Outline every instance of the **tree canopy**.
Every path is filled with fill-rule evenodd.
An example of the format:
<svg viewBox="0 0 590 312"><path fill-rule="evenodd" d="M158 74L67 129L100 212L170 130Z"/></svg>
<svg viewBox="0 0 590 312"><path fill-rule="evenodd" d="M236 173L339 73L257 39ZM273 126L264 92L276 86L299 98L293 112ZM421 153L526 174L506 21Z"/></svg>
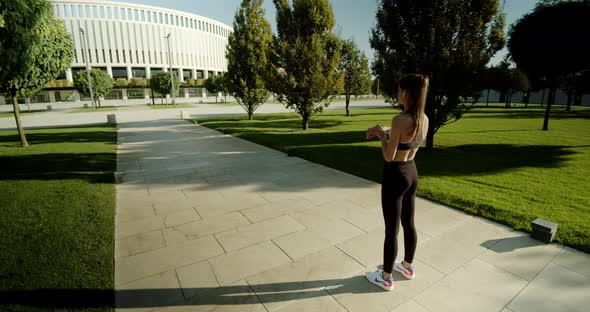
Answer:
<svg viewBox="0 0 590 312"><path fill-rule="evenodd" d="M433 148L435 132L442 126L461 117L468 107L462 104L467 101L475 101L479 96L480 89L477 85L477 76L484 68L494 54L504 46L504 15L497 0L454 0L438 1L416 0L381 0L377 13L377 25L372 29L371 46L375 50L374 73L381 80L380 88L389 98L394 99L397 93L397 80L405 73L420 73L430 76L430 89L426 106L426 113L430 120L427 138L427 148Z"/></svg>
<svg viewBox="0 0 590 312"><path fill-rule="evenodd" d="M49 82L61 74L69 65L73 56L73 46L71 38L62 21L53 18L51 6L47 0L0 0L0 92L12 98L16 123L23 147L28 145L21 122L17 102L17 96L27 96L38 91Z"/></svg>
<svg viewBox="0 0 590 312"><path fill-rule="evenodd" d="M587 23L590 13L590 1L586 0L564 1L557 1L550 0L539 3L532 12L524 16L511 26L508 44L510 58L516 63L517 67L525 73L530 79L545 81L550 89L548 104L546 108L543 130L548 130L548 125L551 107L555 100L556 90L560 82L565 76L582 72L590 68L586 38L589 30Z"/></svg>
<svg viewBox="0 0 590 312"><path fill-rule="evenodd" d="M155 92L161 95L161 99L163 102L163 98L166 94L170 94L171 88L171 76L169 72L160 72L153 76L150 80L150 88ZM177 76L173 74L174 80L175 93L179 90L179 85Z"/></svg>
<svg viewBox="0 0 590 312"><path fill-rule="evenodd" d="M99 97L103 97L111 91L113 87L113 79L105 72L101 70L92 68L90 71L90 73L92 84L93 94L96 99L99 99ZM74 78L74 86L77 91L86 96L90 96L88 86L87 78L87 74L86 70L78 72ZM99 106L100 108L100 100L98 100Z"/></svg>
<svg viewBox="0 0 590 312"><path fill-rule="evenodd" d="M291 5L289 0L273 0L276 8L277 35L274 41L276 52L273 56L273 67L276 73L269 79L271 90L277 94L279 101L285 103L286 107L294 110L302 117L302 129L307 130L311 116L322 111L324 106L328 106L333 95L340 94L343 84L343 75L337 69L341 59L341 40L332 31L334 24L334 18L332 8L328 0L305 0L293 1Z"/></svg>
<svg viewBox="0 0 590 312"><path fill-rule="evenodd" d="M346 116L350 116L349 105L351 96L356 96L371 93L372 79L367 58L362 51L360 51L353 40L348 40L343 43L342 50L342 58L339 69L344 75L344 82L343 86L346 104Z"/></svg>
<svg viewBox="0 0 590 312"><path fill-rule="evenodd" d="M250 120L258 107L268 99L270 92L266 89L271 70L269 56L272 48L273 40L270 24L264 17L265 11L262 5L264 0L243 0L235 15L233 25L233 33L229 35L227 51L228 69L225 80L227 89L247 113Z"/></svg>

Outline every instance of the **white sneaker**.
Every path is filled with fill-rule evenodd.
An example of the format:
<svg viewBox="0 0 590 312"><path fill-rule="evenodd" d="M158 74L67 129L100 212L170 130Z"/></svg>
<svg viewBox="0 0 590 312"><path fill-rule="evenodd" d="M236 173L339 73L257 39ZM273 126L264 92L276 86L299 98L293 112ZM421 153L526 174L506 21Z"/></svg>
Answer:
<svg viewBox="0 0 590 312"><path fill-rule="evenodd" d="M378 270L379 271L371 272L367 272L366 275L367 280L373 284L385 290L390 291L394 289L394 283L393 278L390 278L386 280L383 278L382 271Z"/></svg>
<svg viewBox="0 0 590 312"><path fill-rule="evenodd" d="M405 268L402 263L403 262L397 262L395 263L394 264L393 269L401 274L407 279L414 279L415 277L415 271L413 266L409 268Z"/></svg>

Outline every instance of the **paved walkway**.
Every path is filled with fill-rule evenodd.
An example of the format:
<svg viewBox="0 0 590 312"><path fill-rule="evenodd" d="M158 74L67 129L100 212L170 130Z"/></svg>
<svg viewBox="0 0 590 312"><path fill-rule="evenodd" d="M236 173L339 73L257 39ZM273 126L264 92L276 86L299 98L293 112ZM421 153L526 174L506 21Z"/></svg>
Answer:
<svg viewBox="0 0 590 312"><path fill-rule="evenodd" d="M410 282L395 274L397 281L394 292L385 292L366 282L364 273L377 268L381 261L384 230L379 201L380 185L199 126L176 120L159 120L120 123L118 166L122 181L117 186L116 245L116 284L118 311L391 311L494 311L499 312L586 311L590 305L590 256L557 244L546 245L530 239L528 235L424 200L417 200L416 224L419 230L419 244L416 257L417 278Z"/></svg>

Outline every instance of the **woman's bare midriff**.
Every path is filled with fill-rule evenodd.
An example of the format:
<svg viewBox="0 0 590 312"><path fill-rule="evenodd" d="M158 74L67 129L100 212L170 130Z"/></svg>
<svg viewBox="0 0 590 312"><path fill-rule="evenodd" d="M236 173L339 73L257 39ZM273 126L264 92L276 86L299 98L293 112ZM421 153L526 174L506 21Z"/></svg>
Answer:
<svg viewBox="0 0 590 312"><path fill-rule="evenodd" d="M398 150L396 153L393 161L396 162L403 162L410 161L414 159L417 152L417 149L413 149L415 150Z"/></svg>

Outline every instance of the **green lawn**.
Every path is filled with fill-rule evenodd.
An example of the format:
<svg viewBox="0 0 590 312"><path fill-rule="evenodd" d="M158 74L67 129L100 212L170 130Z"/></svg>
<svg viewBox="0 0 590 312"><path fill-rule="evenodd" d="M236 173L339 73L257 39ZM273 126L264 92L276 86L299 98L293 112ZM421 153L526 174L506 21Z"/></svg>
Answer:
<svg viewBox="0 0 590 312"><path fill-rule="evenodd" d="M188 104L178 104L174 105L170 104L161 104L151 105L150 103L149 107L153 109L168 109L187 108L194 108L194 105Z"/></svg>
<svg viewBox="0 0 590 312"><path fill-rule="evenodd" d="M21 110L20 113L21 115L26 114L31 114L36 113L45 112L48 110L42 109L38 110L30 110L32 111L23 110L25 111ZM0 112L0 118L6 117L10 117L14 118L14 112L10 111L11 112Z"/></svg>
<svg viewBox="0 0 590 312"><path fill-rule="evenodd" d="M114 284L113 259L115 199L115 189L113 173L116 167L116 128L107 126L95 126L37 130L27 130L27 137L31 146L27 148L21 148L16 131L0 131L0 191L0 236L2 240L0 255L0 290L31 290L31 295L24 300L29 304L45 299L61 302L67 306L73 304L76 297L81 303L84 311L111 311L113 307L100 307L103 303L112 304L104 301L104 295L112 291ZM34 307L14 304L15 296L9 296L9 302L0 300L0 311L55 311L49 306ZM89 297L81 300L77 289L98 290L99 297L86 293ZM37 289L57 289L54 295L32 290ZM68 296L74 296L60 299L59 295ZM96 299L100 302L97 308Z"/></svg>
<svg viewBox="0 0 590 312"><path fill-rule="evenodd" d="M68 113L87 113L94 112L113 111L117 111L118 108L115 106L102 106L104 107L94 108L90 107L88 108L84 108L69 110Z"/></svg>
<svg viewBox="0 0 590 312"><path fill-rule="evenodd" d="M590 253L590 200L588 189L590 182L590 109L575 107L571 113L555 110L549 124L550 131L541 131L544 109L540 108L519 109L475 108L457 122L445 126L435 135L435 151L421 150L416 160L421 179L419 191L420 196L509 225L518 230L530 230L530 222L538 216L559 223L557 241ZM392 115L399 111L392 109L352 109L352 117L343 117L343 111L327 111L310 122L311 130L304 132L299 130L300 122L297 114L279 114L255 115L253 121L247 121L244 116L198 119L199 124L231 134L279 150L291 149L297 156L377 182L381 181L382 160L378 141L366 142L365 129L378 123L389 124Z"/></svg>

